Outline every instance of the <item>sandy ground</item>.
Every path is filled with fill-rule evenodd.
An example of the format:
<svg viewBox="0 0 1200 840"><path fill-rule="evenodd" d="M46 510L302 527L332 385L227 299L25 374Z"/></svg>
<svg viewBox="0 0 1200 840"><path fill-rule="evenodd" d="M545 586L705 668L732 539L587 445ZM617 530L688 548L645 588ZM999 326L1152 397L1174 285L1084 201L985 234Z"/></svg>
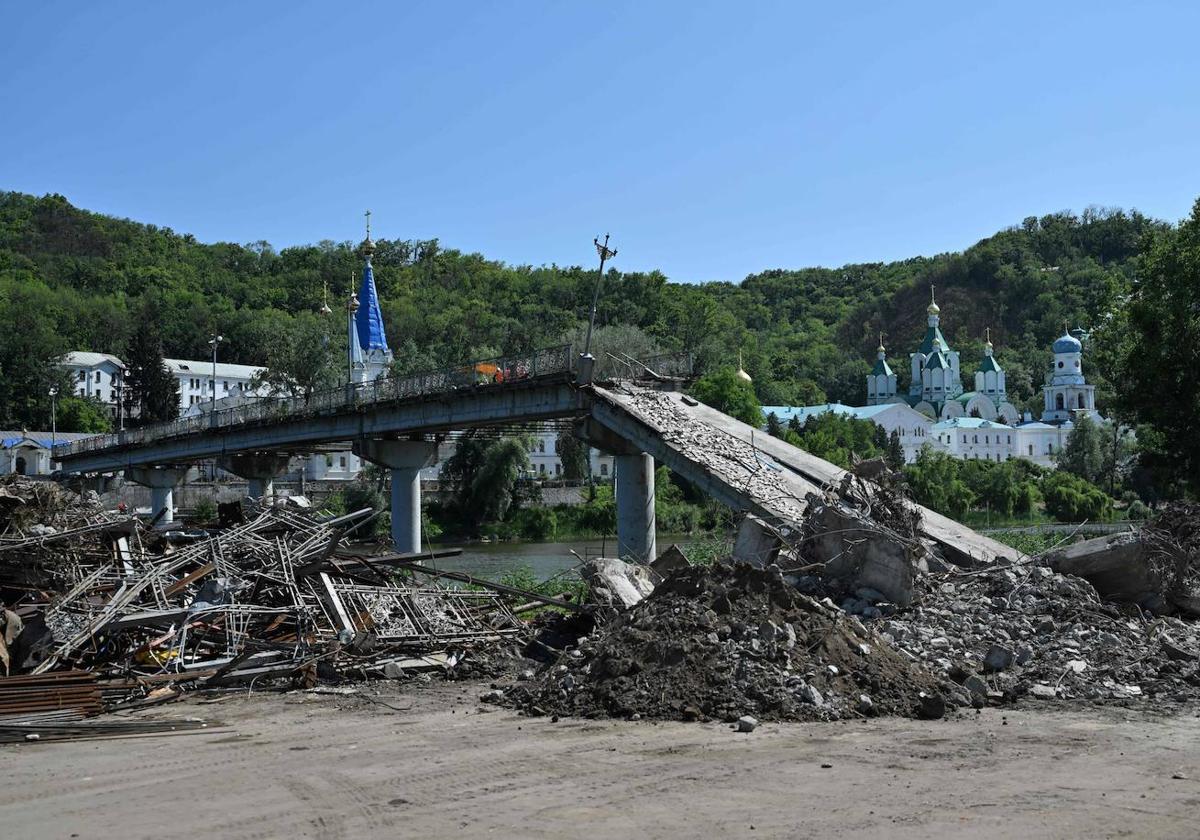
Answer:
<svg viewBox="0 0 1200 840"><path fill-rule="evenodd" d="M191 700L155 711L153 717L197 716L224 721L224 728L197 735L1 746L0 835L6 838L244 838L501 837L505 838L806 837L1016 837L1014 838L1200 837L1200 716L1196 709L1168 717L1118 709L984 711L934 723L892 719L840 724L765 724L751 734L735 734L726 725L532 719L476 703L480 684L438 683L383 698L402 712L356 698L302 693L238 695L210 705Z"/></svg>

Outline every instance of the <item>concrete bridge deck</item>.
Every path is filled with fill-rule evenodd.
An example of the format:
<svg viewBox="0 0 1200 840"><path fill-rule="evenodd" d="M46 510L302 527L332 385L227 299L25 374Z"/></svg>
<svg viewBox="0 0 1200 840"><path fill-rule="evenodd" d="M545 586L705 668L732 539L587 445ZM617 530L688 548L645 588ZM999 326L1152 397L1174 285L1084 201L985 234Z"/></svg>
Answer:
<svg viewBox="0 0 1200 840"><path fill-rule="evenodd" d="M221 457L230 470L251 480L251 495L268 495L271 480L287 461L277 453L299 451L336 441L349 442L361 456L392 471L392 537L400 551L421 551L419 470L433 462L437 437L448 431L565 418L577 418L580 437L615 457L619 554L640 559L655 557L654 461L664 464L730 508L797 530L804 519L806 496L841 480L844 470L680 394L629 383L577 384L568 347L508 366L525 373L498 382L442 381L429 388L401 379L354 386L308 399L254 404L190 420L79 441L55 451L64 471L80 473L126 472L127 476L156 490L155 510L171 510L171 492L191 462ZM950 555L979 562L1019 559L1017 551L922 507L924 533Z"/></svg>

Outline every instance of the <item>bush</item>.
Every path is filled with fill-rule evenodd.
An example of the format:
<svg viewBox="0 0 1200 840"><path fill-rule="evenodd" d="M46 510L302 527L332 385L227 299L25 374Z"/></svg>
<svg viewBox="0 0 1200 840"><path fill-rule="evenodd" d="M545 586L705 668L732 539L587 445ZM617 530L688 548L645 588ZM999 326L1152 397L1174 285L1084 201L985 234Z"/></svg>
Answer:
<svg viewBox="0 0 1200 840"><path fill-rule="evenodd" d="M1067 472L1061 470L1048 475L1043 479L1041 488L1047 512L1060 521L1071 522L1104 520L1112 518L1112 499L1100 489L1086 480Z"/></svg>
<svg viewBox="0 0 1200 840"><path fill-rule="evenodd" d="M1136 500L1129 504L1126 513L1127 518L1131 520L1144 520L1150 517L1151 512L1149 507L1139 500Z"/></svg>
<svg viewBox="0 0 1200 840"><path fill-rule="evenodd" d="M204 523L212 522L217 516L217 506L213 499L209 498L201 498L195 505L193 509L193 517L197 522Z"/></svg>
<svg viewBox="0 0 1200 840"><path fill-rule="evenodd" d="M515 531L523 538L533 540L544 540L553 538L557 534L558 526L557 516L554 509L544 507L520 509L512 515L510 523Z"/></svg>
<svg viewBox="0 0 1200 840"><path fill-rule="evenodd" d="M380 515L375 517L368 522L350 532L350 536L359 538L375 536L390 530L390 518L387 514L388 504L384 494L371 484L361 481L355 481L347 484L327 496L320 510L328 515L339 516L369 508L376 512L385 511Z"/></svg>

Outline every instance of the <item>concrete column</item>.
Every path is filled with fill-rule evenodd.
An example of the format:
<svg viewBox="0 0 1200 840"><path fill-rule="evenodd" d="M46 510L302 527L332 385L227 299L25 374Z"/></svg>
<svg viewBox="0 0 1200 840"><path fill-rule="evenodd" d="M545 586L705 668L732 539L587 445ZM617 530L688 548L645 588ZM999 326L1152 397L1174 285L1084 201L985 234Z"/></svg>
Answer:
<svg viewBox="0 0 1200 840"><path fill-rule="evenodd" d="M151 486L151 515L156 527L164 529L174 523L174 513L173 486L162 487L158 486ZM163 515L158 515L161 510Z"/></svg>
<svg viewBox="0 0 1200 840"><path fill-rule="evenodd" d="M188 468L184 467L130 467L125 470L126 478L151 489L151 518L157 517L156 528L167 529L174 521L173 489L187 477Z"/></svg>
<svg viewBox="0 0 1200 840"><path fill-rule="evenodd" d="M268 503L274 499L273 479L286 469L290 458L286 455L271 453L243 453L220 459L219 466L228 471L248 481L248 494L251 498L265 499Z"/></svg>
<svg viewBox="0 0 1200 840"><path fill-rule="evenodd" d="M617 512L617 538L620 558L647 564L656 558L656 525L654 459L648 454L618 454L614 456L615 476L615 493Z"/></svg>
<svg viewBox="0 0 1200 840"><path fill-rule="evenodd" d="M591 446L614 456L614 485L617 514L618 553L620 558L643 563L650 563L657 557L656 532L654 459L632 443L591 418L585 418L576 424L575 435Z"/></svg>
<svg viewBox="0 0 1200 840"><path fill-rule="evenodd" d="M418 553L422 551L420 470L435 463L437 459L437 444L433 442L394 440L369 440L357 441L352 450L362 458L375 464L389 468L391 472L391 535L395 551L402 553Z"/></svg>

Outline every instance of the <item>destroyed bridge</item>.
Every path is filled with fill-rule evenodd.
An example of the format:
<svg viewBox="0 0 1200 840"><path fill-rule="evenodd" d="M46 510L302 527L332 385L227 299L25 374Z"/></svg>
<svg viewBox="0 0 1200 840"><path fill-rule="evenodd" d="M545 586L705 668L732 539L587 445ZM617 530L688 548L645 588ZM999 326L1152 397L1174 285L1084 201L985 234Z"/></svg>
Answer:
<svg viewBox="0 0 1200 840"><path fill-rule="evenodd" d="M601 381L591 376L593 360L562 346L513 358L491 360L430 373L360 383L296 398L264 399L200 416L79 440L55 448L54 457L66 474L102 475L123 472L127 479L151 488L153 512L161 522L171 520L173 489L183 481L190 466L211 459L250 482L250 496L271 496L273 481L292 455L347 441L362 458L391 470L391 530L397 551L418 553L422 550L420 470L436 461L438 444L450 432L554 420L574 420L576 434L591 446L614 456L618 553L623 558L646 561L656 557L654 467L655 459L733 510L747 514L737 539L749 554L764 558L801 530L808 498L844 480L844 470L700 403L679 391L690 364L676 356L625 364L622 377ZM922 533L944 553L969 563L989 563L999 558L1016 559L1016 551L922 507Z"/></svg>

